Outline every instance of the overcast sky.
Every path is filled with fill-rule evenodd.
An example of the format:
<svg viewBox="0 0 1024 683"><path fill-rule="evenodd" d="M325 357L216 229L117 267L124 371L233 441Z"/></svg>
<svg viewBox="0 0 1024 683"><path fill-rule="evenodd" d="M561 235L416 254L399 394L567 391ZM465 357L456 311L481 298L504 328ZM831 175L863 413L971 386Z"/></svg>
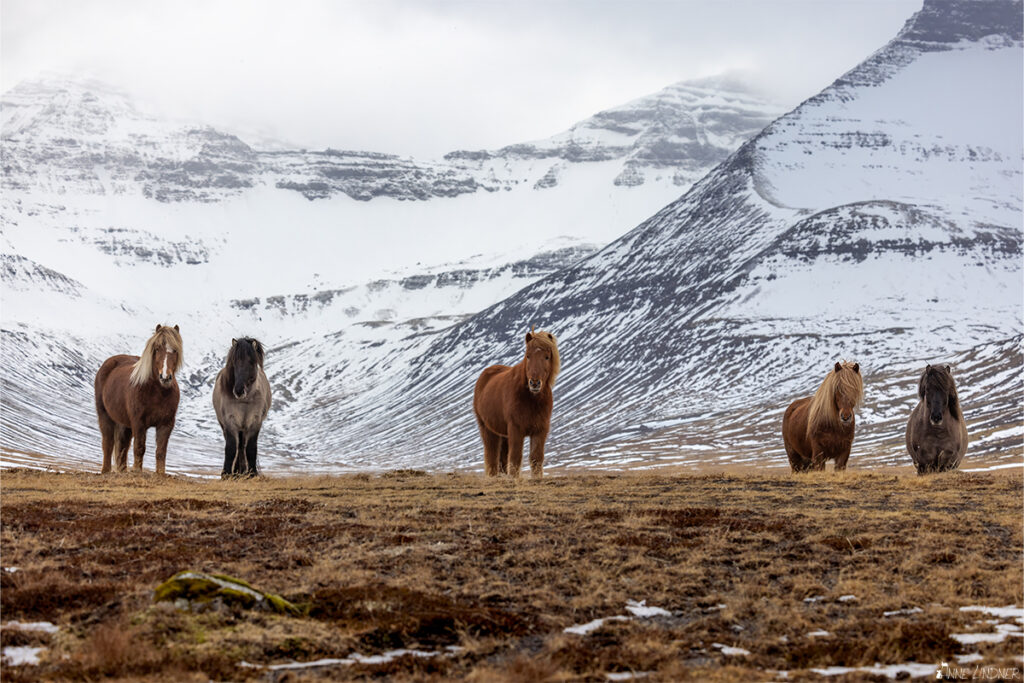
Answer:
<svg viewBox="0 0 1024 683"><path fill-rule="evenodd" d="M0 0L0 84L4 90L46 71L104 80L135 95L148 110L247 133L260 132L304 147L362 149L431 158L451 150L491 148L549 136L598 111L656 91L674 82L742 69L784 104L794 105L812 95L892 38L922 0L525 0L516 2L415 0L332 1L328 0Z"/></svg>

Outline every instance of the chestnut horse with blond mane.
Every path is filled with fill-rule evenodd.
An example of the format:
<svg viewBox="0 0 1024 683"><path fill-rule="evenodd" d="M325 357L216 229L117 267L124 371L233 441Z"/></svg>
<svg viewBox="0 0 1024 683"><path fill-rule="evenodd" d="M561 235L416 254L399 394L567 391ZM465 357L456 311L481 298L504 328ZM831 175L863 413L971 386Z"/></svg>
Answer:
<svg viewBox="0 0 1024 683"><path fill-rule="evenodd" d="M111 472L111 456L116 456L117 471L124 472L127 468L127 454L129 443L134 440L134 471L141 471L146 445L146 432L151 427L156 427L156 473L164 474L168 440L174 425L179 399L179 390L175 375L182 365L183 344L177 324L173 327L157 325L154 333L147 342L141 356L117 355L108 358L98 371L94 382L96 411L102 438L103 460L102 473Z"/></svg>
<svg viewBox="0 0 1024 683"><path fill-rule="evenodd" d="M854 438L855 424L854 410L863 398L863 383L858 363L837 362L813 396L795 401L787 408L783 420L782 429L785 446L793 472L824 471L826 460L835 459L835 470L845 470Z"/></svg>
<svg viewBox="0 0 1024 683"><path fill-rule="evenodd" d="M530 465L533 478L542 478L545 443L549 432L553 401L552 389L560 369L560 360L556 339L551 333L543 331L535 333L531 331L525 337L526 346L524 359L514 366L494 365L484 369L475 385L473 406L484 447L485 472L490 477L506 471L513 477L518 477L522 462L524 439L530 437Z"/></svg>

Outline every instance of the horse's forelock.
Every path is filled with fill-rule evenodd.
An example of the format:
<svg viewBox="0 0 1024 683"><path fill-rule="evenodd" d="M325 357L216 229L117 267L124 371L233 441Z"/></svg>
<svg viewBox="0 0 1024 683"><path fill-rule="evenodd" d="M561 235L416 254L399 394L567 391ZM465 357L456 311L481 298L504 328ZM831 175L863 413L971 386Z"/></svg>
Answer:
<svg viewBox="0 0 1024 683"><path fill-rule="evenodd" d="M534 333L531 340L527 345L534 344L552 352L552 361L548 384L552 387L554 387L556 379L560 371L560 356L557 343L557 340L553 334L545 331Z"/></svg>
<svg viewBox="0 0 1024 683"><path fill-rule="evenodd" d="M809 428L824 423L834 425L839 422L839 412L835 405L834 397L837 392L850 399L856 408L861 402L863 397L863 381L859 371L853 369L855 364L847 362L842 362L838 370L831 370L827 375L813 397L809 406L808 421Z"/></svg>
<svg viewBox="0 0 1024 683"><path fill-rule="evenodd" d="M958 395L954 380L948 366L937 366L929 365L924 372L919 383L919 396L924 398L929 388L936 388L945 394L950 404L950 410L954 417L958 419L959 407Z"/></svg>
<svg viewBox="0 0 1024 683"><path fill-rule="evenodd" d="M264 364L265 356L263 345L255 338L244 337L234 340L230 348L226 359L225 366L231 368L236 360L237 350L243 343L251 349L255 356L258 365L262 368Z"/></svg>
<svg viewBox="0 0 1024 683"><path fill-rule="evenodd" d="M177 373L183 365L183 344L181 336L177 329L171 326L160 326L147 341L139 360L135 364L130 375L130 383L139 386L149 380L153 372L153 358L155 349L161 347L171 348L175 353L175 364L171 374Z"/></svg>

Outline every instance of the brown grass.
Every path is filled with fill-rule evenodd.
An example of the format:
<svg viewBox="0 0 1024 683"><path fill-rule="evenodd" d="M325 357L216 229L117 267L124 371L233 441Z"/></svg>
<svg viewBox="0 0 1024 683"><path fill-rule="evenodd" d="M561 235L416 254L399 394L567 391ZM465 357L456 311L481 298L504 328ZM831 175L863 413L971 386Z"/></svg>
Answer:
<svg viewBox="0 0 1024 683"><path fill-rule="evenodd" d="M39 667L4 667L4 680L266 680L266 670L241 666L378 654L396 648L428 650L439 655L275 674L274 680L385 680L566 681L603 680L607 672L652 672L647 680L767 680L780 669L799 680L815 667L949 661L958 653L981 651L987 664L1020 667L1021 639L962 647L949 634L992 628L958 607L1022 605L1022 478L1020 474L909 476L851 472L799 476L594 474L550 477L540 483L416 472L227 482L131 475L109 476L9 471L2 474L0 556L19 572L0 574L2 620L50 620L62 627L55 637L17 635L3 628L4 645L41 641L48 649ZM231 574L311 608L303 618L222 607L194 614L150 602L153 587L183 568ZM671 610L673 616L610 622L585 637L562 632L566 626L626 613L628 599ZM747 649L747 656L724 656L714 643ZM917 607L922 612L885 617L882 612ZM831 637L808 637L823 628Z"/></svg>

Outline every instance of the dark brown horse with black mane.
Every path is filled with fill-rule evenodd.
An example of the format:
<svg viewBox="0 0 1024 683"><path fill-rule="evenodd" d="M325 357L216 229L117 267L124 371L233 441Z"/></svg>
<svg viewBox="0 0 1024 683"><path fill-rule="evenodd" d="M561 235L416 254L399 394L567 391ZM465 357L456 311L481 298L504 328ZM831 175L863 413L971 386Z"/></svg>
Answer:
<svg viewBox="0 0 1024 683"><path fill-rule="evenodd" d="M179 390L175 375L182 365L183 345L178 326L170 327L157 324L154 333L147 342L141 356L118 355L107 358L97 373L94 384L97 416L102 438L103 459L102 472L111 472L111 458L116 455L117 471L124 472L127 468L127 452L130 441L134 440L134 471L141 471L146 445L146 433L149 427L156 427L156 473L164 474L168 440L174 426L179 399Z"/></svg>
<svg viewBox="0 0 1024 683"><path fill-rule="evenodd" d="M919 381L918 394L920 401L911 413L906 430L906 445L919 475L957 469L967 449L968 435L950 366L937 366L927 365Z"/></svg>
<svg viewBox="0 0 1024 683"><path fill-rule="evenodd" d="M845 470L851 450L855 428L855 410L863 395L863 383L858 363L837 362L813 396L795 401L788 407L784 415L782 429L785 446L793 472L824 470L826 460L835 458L835 470Z"/></svg>
<svg viewBox="0 0 1024 683"><path fill-rule="evenodd" d="M265 355L264 347L258 340L251 338L234 339L226 359L225 367L220 370L216 379L213 394L213 405L225 439L225 455L222 477L246 475L252 477L258 475L257 458L257 441L262 424L268 413L271 405L271 389L263 368Z"/></svg>
<svg viewBox="0 0 1024 683"><path fill-rule="evenodd" d="M484 369L475 385L473 406L484 447L485 472L490 477L506 471L513 477L518 477L522 462L524 438L530 437L530 464L532 476L539 479L542 475L545 443L549 432L553 401L552 389L560 369L560 360L556 339L550 332L535 332L526 333L526 346L524 359L514 366L495 365Z"/></svg>

